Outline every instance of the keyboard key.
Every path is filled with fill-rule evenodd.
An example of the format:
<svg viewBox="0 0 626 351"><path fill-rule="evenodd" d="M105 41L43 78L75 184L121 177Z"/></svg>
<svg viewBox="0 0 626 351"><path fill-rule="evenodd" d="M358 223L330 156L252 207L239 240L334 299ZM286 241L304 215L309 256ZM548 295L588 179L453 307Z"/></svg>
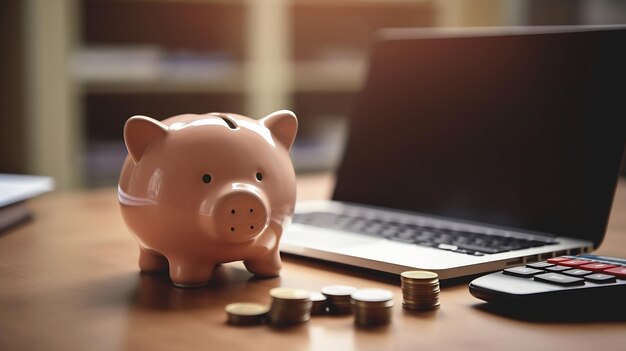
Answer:
<svg viewBox="0 0 626 351"><path fill-rule="evenodd" d="M591 263L593 262L587 260L583 260L573 259L575 260L562 261L558 263L559 265L571 267L576 267Z"/></svg>
<svg viewBox="0 0 626 351"><path fill-rule="evenodd" d="M511 275L519 277L529 278L535 275L535 274L544 273L544 271L542 270L532 268L524 267L511 267L513 268L508 268L503 271L504 274Z"/></svg>
<svg viewBox="0 0 626 351"><path fill-rule="evenodd" d="M544 269L551 272L560 272L565 271L571 269L571 267L563 266L559 265L555 265L557 266L547 267Z"/></svg>
<svg viewBox="0 0 626 351"><path fill-rule="evenodd" d="M555 258L550 258L546 261L549 263L553 263L556 264L564 261L568 261L571 259L564 257L553 257Z"/></svg>
<svg viewBox="0 0 626 351"><path fill-rule="evenodd" d="M528 267L539 269L543 269L549 267L555 266L555 264L546 262L545 261L543 262L538 262L527 264L527 268Z"/></svg>
<svg viewBox="0 0 626 351"><path fill-rule="evenodd" d="M567 275L579 277L585 276L594 273L591 271L580 269L571 269L569 270L563 271L562 273Z"/></svg>
<svg viewBox="0 0 626 351"><path fill-rule="evenodd" d="M581 269L589 270L595 272L601 272L607 269L608 269L616 267L616 266L608 264L595 262L596 263L592 263L580 266L578 267Z"/></svg>
<svg viewBox="0 0 626 351"><path fill-rule="evenodd" d="M584 284L584 279L576 277L573 277L561 274L555 273L546 273L544 274L539 274L534 276L534 279L539 281L565 286L580 285Z"/></svg>
<svg viewBox="0 0 626 351"><path fill-rule="evenodd" d="M596 273L585 276L584 279L596 283L612 283L616 281L616 280L615 276L599 273Z"/></svg>
<svg viewBox="0 0 626 351"><path fill-rule="evenodd" d="M614 267L616 268L611 268L603 271L603 273L608 274L615 276L620 279L626 279L626 267Z"/></svg>

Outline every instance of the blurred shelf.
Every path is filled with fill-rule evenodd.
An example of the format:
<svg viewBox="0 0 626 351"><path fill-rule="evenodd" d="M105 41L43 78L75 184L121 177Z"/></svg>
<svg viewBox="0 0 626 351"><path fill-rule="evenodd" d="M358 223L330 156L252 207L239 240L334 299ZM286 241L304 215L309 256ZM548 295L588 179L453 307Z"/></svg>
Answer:
<svg viewBox="0 0 626 351"><path fill-rule="evenodd" d="M366 64L364 60L338 60L336 61L311 61L305 62L299 61L293 64L293 84L292 89L299 92L314 91L355 91L359 90L363 83L365 76Z"/></svg>
<svg viewBox="0 0 626 351"><path fill-rule="evenodd" d="M97 187L110 186L115 185L119 177L119 172L127 155L126 147L123 141L108 141L106 142L93 142L87 145L85 152L83 154L83 165L85 177L85 185L89 187Z"/></svg>
<svg viewBox="0 0 626 351"><path fill-rule="evenodd" d="M303 5L326 6L343 6L347 5L370 6L394 6L412 4L421 4L429 6L432 5L432 0L288 0L293 5Z"/></svg>
<svg viewBox="0 0 626 351"><path fill-rule="evenodd" d="M243 65L233 60L225 53L195 53L189 52L169 53L158 48L135 46L111 46L109 47L85 47L73 53L71 63L72 78L84 92L93 93L162 93L169 92L173 93L216 92L241 92L244 88Z"/></svg>
<svg viewBox="0 0 626 351"><path fill-rule="evenodd" d="M57 58L69 61L69 72L60 86L68 86L68 108L63 109L55 104L58 99L52 99L40 109L65 118L65 123L57 133L64 136L65 146L50 154L58 140L51 138L37 147L37 155L44 160L80 160L69 165L45 165L41 171L62 178L75 173L75 180L58 180L69 187L111 185L115 181L124 153L121 134L125 120L136 113L160 119L183 113L204 113L212 111L228 111L259 118L277 109L292 109L298 114L300 130L292 155L298 171L333 169L340 158L345 129L345 118L365 79L368 53L376 30L386 27L429 26L435 22L434 0L60 0L56 1L36 0L36 8L41 14L32 23L47 23L44 19L47 13L56 11L67 15L71 22L59 15L54 24L59 30L52 35L44 29L38 30L38 57L52 48L64 48ZM36 68L52 76L47 61L39 60ZM47 134L47 128L40 127L39 134Z"/></svg>
<svg viewBox="0 0 626 351"><path fill-rule="evenodd" d="M241 93L244 88L243 79L241 75L234 73L232 77L220 79L200 78L161 78L139 79L101 80L93 80L81 81L79 86L84 93L93 94L126 93L130 94L153 93L170 93L174 94L195 93Z"/></svg>
<svg viewBox="0 0 626 351"><path fill-rule="evenodd" d="M220 73L214 75L204 74L194 76L190 75L163 75L131 77L85 78L75 79L82 91L88 93L200 93L204 92L209 93L223 92L228 93L242 93L245 89L244 65L225 65L219 68L211 67ZM364 82L366 65L363 61L351 60L353 61L333 62L322 61L314 62L299 62L291 65L292 83L291 90L301 92L318 92L322 91L351 92L358 91Z"/></svg>
<svg viewBox="0 0 626 351"><path fill-rule="evenodd" d="M299 0L292 1L288 7L289 15L289 26L292 33L291 50L291 59L299 61L338 59L359 59L366 56L373 42L377 31L383 28L394 27L421 27L434 25L435 21L433 1L379 1L352 0L336 1L310 1Z"/></svg>

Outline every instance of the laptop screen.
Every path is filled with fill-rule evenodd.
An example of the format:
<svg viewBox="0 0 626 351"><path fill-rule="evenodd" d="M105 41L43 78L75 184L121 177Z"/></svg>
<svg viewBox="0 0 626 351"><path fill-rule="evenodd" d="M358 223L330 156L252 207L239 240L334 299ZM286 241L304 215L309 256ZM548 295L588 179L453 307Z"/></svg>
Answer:
<svg viewBox="0 0 626 351"><path fill-rule="evenodd" d="M598 245L603 237L616 184L626 133L626 29L539 33L469 36L408 34L400 30L394 39L393 31L375 45L367 81L350 118L349 135L343 160L338 170L334 200L393 208L590 240Z"/></svg>

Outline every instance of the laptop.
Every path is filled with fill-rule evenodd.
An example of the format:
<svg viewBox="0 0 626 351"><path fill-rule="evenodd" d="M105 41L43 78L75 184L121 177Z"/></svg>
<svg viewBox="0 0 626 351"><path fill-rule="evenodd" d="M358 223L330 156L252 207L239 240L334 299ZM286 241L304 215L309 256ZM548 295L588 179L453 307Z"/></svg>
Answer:
<svg viewBox="0 0 626 351"><path fill-rule="evenodd" d="M626 26L590 26L454 30L450 29L392 29L383 31L372 50L367 80L349 117L348 137L342 161L338 168L332 201L297 203L293 222L281 239L281 252L397 274L407 270L430 270L443 279L471 276L561 255L589 252L601 245L607 225L625 144L626 122Z"/></svg>

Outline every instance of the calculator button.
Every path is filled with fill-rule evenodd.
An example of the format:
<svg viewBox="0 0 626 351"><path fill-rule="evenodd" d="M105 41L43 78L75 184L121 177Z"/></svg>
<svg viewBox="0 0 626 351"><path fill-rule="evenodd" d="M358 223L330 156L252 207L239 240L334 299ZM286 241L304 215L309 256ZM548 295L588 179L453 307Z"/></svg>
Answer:
<svg viewBox="0 0 626 351"><path fill-rule="evenodd" d="M616 266L608 264L603 263L599 263L595 262L597 263L592 263L580 266L577 268L588 270L595 272L601 272L607 269L616 267Z"/></svg>
<svg viewBox="0 0 626 351"><path fill-rule="evenodd" d="M603 273L608 274L615 276L620 279L626 279L626 267L614 267L616 268L611 268L603 271Z"/></svg>
<svg viewBox="0 0 626 351"><path fill-rule="evenodd" d="M588 275L594 273L591 271L580 269L571 269L569 270L564 271L561 273L571 276L575 276L579 277Z"/></svg>
<svg viewBox="0 0 626 351"><path fill-rule="evenodd" d="M553 257L555 258L550 258L546 261L549 263L553 263L555 264L560 262L572 260L570 258L562 257Z"/></svg>
<svg viewBox="0 0 626 351"><path fill-rule="evenodd" d="M575 285L580 285L584 284L584 279L576 277L567 276L562 274L554 273L546 273L544 274L539 274L534 276L535 281L536 280L554 284L566 286Z"/></svg>
<svg viewBox="0 0 626 351"><path fill-rule="evenodd" d="M587 260L583 260L573 259L575 260L562 261L558 263L559 265L571 267L576 267L592 263L592 262Z"/></svg>
<svg viewBox="0 0 626 351"><path fill-rule="evenodd" d="M595 273L585 276L584 278L589 281L596 283L612 283L616 281L615 277L614 276L600 273Z"/></svg>
<svg viewBox="0 0 626 351"><path fill-rule="evenodd" d="M572 268L570 267L565 266L557 265L556 266L548 267L545 268L545 270L553 272L560 272L564 271L569 270Z"/></svg>
<svg viewBox="0 0 626 351"><path fill-rule="evenodd" d="M508 268L503 271L504 274L527 278L531 277L536 274L545 272L542 270L525 267L511 267L513 268Z"/></svg>
<svg viewBox="0 0 626 351"><path fill-rule="evenodd" d="M543 262L539 262L528 264L526 266L531 268L542 269L547 267L551 267L556 265L555 264L546 262L545 261Z"/></svg>

